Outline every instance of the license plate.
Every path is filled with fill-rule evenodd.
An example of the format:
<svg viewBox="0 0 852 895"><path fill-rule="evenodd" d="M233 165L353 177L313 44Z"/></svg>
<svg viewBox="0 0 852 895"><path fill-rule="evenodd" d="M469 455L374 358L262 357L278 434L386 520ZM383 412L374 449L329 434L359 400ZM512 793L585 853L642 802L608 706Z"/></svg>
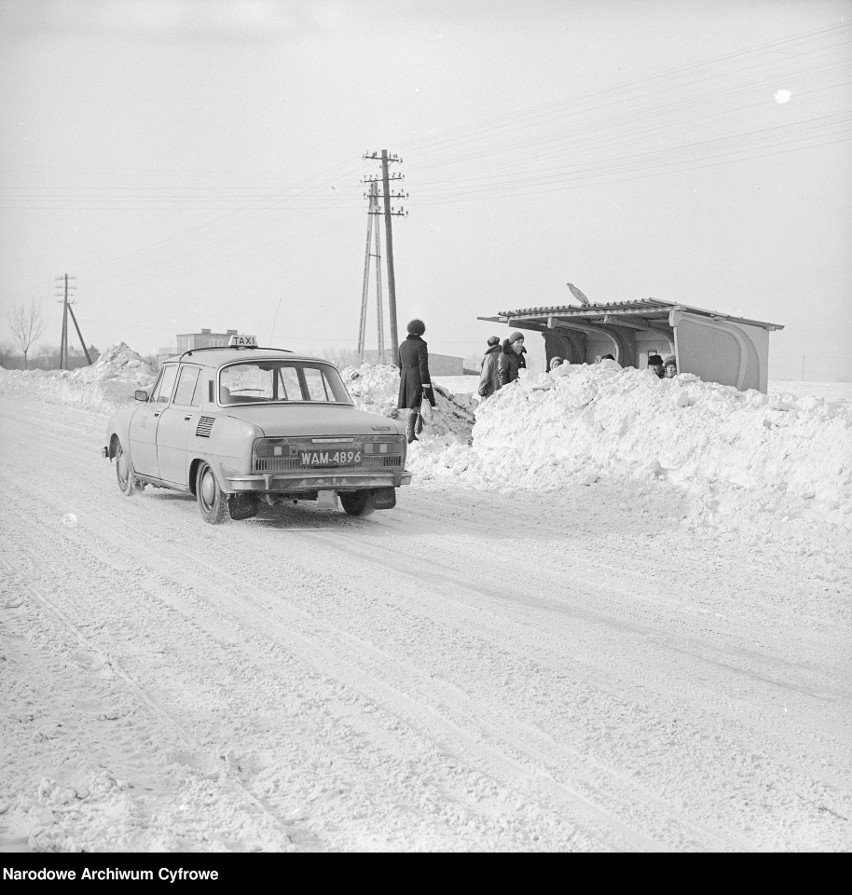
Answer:
<svg viewBox="0 0 852 895"><path fill-rule="evenodd" d="M301 465L306 467L357 466L361 464L362 451L359 447L339 450L299 450L299 456Z"/></svg>

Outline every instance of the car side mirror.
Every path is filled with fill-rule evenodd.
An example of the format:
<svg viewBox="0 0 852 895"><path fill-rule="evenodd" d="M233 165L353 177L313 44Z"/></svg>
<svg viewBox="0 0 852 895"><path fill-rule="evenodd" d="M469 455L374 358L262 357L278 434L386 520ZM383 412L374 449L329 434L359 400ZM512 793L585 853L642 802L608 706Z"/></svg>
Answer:
<svg viewBox="0 0 852 895"><path fill-rule="evenodd" d="M135 390L134 395L135 400L138 401L147 402L148 398L148 392L144 390Z"/></svg>

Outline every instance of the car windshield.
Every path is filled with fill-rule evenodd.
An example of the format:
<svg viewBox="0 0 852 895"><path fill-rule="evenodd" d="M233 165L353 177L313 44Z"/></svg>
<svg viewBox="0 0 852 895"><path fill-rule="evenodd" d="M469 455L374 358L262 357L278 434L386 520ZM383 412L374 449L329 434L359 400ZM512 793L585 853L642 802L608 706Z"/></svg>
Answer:
<svg viewBox="0 0 852 895"><path fill-rule="evenodd" d="M289 360L269 360L235 363L222 368L219 375L219 402L223 405L250 403L285 402L353 403L336 369L329 365Z"/></svg>

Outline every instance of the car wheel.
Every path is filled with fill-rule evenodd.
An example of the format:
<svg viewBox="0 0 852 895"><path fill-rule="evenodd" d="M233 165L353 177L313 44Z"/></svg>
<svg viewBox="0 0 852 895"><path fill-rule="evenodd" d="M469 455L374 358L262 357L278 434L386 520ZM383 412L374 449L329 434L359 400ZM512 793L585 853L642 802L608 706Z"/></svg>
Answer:
<svg viewBox="0 0 852 895"><path fill-rule="evenodd" d="M208 464L204 463L199 466L196 481L196 491L199 508L204 520L210 524L221 524L228 515L228 504L227 497L221 490L211 468Z"/></svg>
<svg viewBox="0 0 852 895"><path fill-rule="evenodd" d="M140 491L142 487L134 472L128 456L123 450L120 442L117 442L116 449L114 457L115 461L116 477L120 491L126 496L131 496Z"/></svg>
<svg viewBox="0 0 852 895"><path fill-rule="evenodd" d="M340 493L339 496L342 506L346 513L353 516L364 517L368 516L373 513L375 509L372 490L364 490L347 493Z"/></svg>

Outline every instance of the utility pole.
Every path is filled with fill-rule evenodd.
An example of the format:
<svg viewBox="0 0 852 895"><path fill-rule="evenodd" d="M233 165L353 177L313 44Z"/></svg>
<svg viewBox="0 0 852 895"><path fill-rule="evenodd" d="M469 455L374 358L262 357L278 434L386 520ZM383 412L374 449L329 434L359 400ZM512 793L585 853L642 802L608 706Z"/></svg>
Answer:
<svg viewBox="0 0 852 895"><path fill-rule="evenodd" d="M393 257L392 216L408 216L404 208L392 209L391 198L407 198L408 194L390 192L390 181L405 179L403 174L389 175L389 163L401 163L402 159L395 155L390 155L386 149L379 152L365 152L364 158L380 160L382 165L381 181L383 186L383 207L381 211L376 207L371 208L370 214L383 214L385 225L385 236L387 255L388 296L391 346L394 361L397 357L399 346L398 340L394 262ZM368 177L363 179L364 183L378 184L379 178ZM376 232L378 240L378 226Z"/></svg>
<svg viewBox="0 0 852 895"><path fill-rule="evenodd" d="M91 358L72 308L74 302L69 299L70 292L76 287L68 280L75 280L76 276L69 276L67 273L54 279L65 286L61 293L60 301L63 305L62 331L60 349L60 369L68 369L68 315L70 314L87 360L89 365L93 364Z"/></svg>
<svg viewBox="0 0 852 895"><path fill-rule="evenodd" d="M380 363L385 364L381 279L381 255L380 228L378 204L378 188L376 182L371 182L370 188L368 213L361 309L359 326L358 351L359 363L363 363L364 358L370 268L370 259L375 257L377 294L378 358ZM371 239L375 230L375 252L371 252Z"/></svg>
<svg viewBox="0 0 852 895"><path fill-rule="evenodd" d="M373 225L372 213L374 209L376 192L376 186L374 182L370 187L365 253L362 293L357 350L359 364L363 364L365 343L368 293L371 250L371 240Z"/></svg>
<svg viewBox="0 0 852 895"><path fill-rule="evenodd" d="M381 281L381 252L380 221L378 215L374 215L373 219L375 227L375 252L377 308L377 339L378 359L380 364L384 365L386 360L385 355L382 294ZM377 195L377 187L374 183L372 187ZM374 210L378 208L376 196ZM392 361L396 362L396 354L394 353ZM391 331L394 337L395 331Z"/></svg>
<svg viewBox="0 0 852 895"><path fill-rule="evenodd" d="M69 279L73 281L77 277L70 276L67 273L63 276L59 276L55 278L58 283L64 283L64 292L62 293L61 302L63 306L59 364L60 371L67 368L67 343L68 321L69 295L69 291L75 288L73 284L69 284Z"/></svg>
<svg viewBox="0 0 852 895"><path fill-rule="evenodd" d="M394 264L393 259L392 227L391 225L392 217L390 201L389 174L388 168L389 160L387 150L382 150L382 171L384 206L384 213L386 236L387 260L389 313L391 341L393 356L395 360L398 355L398 344Z"/></svg>

